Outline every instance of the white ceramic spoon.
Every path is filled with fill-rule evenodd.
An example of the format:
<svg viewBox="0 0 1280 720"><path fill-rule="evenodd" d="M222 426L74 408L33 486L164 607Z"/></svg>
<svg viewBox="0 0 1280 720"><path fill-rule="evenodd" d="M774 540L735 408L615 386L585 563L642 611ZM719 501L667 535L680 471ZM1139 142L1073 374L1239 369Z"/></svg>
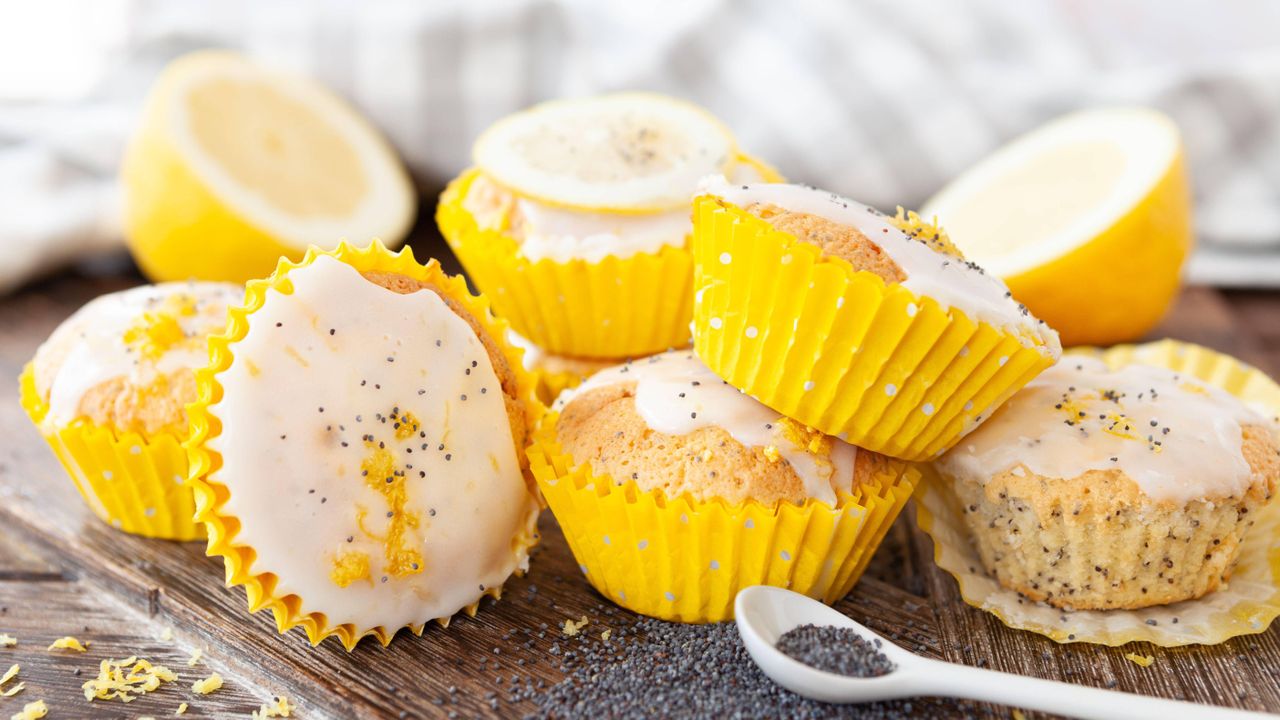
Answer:
<svg viewBox="0 0 1280 720"><path fill-rule="evenodd" d="M1105 690L977 668L920 657L880 637L876 633L820 602L782 588L755 586L740 591L735 600L736 626L750 655L766 675L792 692L821 701L833 703L859 703L914 696L934 696L973 699L1075 717L1104 720L1116 718L1163 720L1218 720L1236 718L1267 718L1274 720L1277 716ZM875 678L856 678L818 670L781 653L774 647L779 637L789 629L804 624L850 628L869 641L881 640L883 654L897 666L893 672Z"/></svg>

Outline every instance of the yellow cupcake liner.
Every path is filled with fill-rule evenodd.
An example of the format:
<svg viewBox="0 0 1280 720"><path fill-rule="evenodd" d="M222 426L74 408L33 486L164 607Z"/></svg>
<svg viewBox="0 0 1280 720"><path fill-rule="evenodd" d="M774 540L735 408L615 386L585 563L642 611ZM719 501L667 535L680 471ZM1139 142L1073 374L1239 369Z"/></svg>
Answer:
<svg viewBox="0 0 1280 720"><path fill-rule="evenodd" d="M298 263L282 257L270 278L248 282L244 306L231 308L226 332L209 337L211 364L197 372L198 401L188 406L192 434L185 444L190 464L189 480L194 493L196 521L202 522L208 534L207 555L223 557L227 587L244 586L250 613L271 609L280 633L302 626L313 647L332 635L350 652L364 636L373 636L385 647L402 627L359 627L353 624L330 624L325 613L305 610L306 600L298 595L276 593L277 577L272 573L254 571L255 549L235 542L241 522L223 509L231 493L217 478L222 456L206 444L221 432L222 422L208 408L221 399L223 392L217 375L230 367L234 358L234 346L247 335L251 315L263 306L269 289L285 294L293 292L289 272L309 265L321 256L330 256L363 272L376 271L399 273L439 288L478 320L510 360L531 430L546 409L536 396L536 380L521 367L522 351L506 341L507 324L493 315L485 297L472 295L461 277L447 275L433 258L425 266L414 259L411 247L393 253L376 240L367 247L356 247L344 242L330 252L312 246ZM513 541L513 551L524 558L539 538L533 528ZM503 586L487 588L477 600L462 611L474 617L484 596L500 599ZM421 635L429 619L420 624L405 626L414 633ZM448 626L451 617L433 618L440 626ZM543 503L532 480L529 491Z"/></svg>
<svg viewBox="0 0 1280 720"><path fill-rule="evenodd" d="M1042 634L1060 643L1083 642L1114 646L1142 640L1162 647L1220 643L1237 636L1264 632L1280 613L1280 502L1273 500L1258 512L1255 524L1246 537L1228 585L1199 599L1138 610L1088 610L1066 611L1028 600L989 577L974 546L951 484L929 469L916 496L918 525L933 539L935 562L956 579L964 602L993 614L1008 627ZM1119 346L1103 351L1087 348L1070 352L1098 356L1113 367L1134 361L1173 369L1225 390L1259 408L1273 418L1280 418L1280 387L1261 372L1229 356L1198 346L1169 339L1142 345Z"/></svg>
<svg viewBox="0 0 1280 720"><path fill-rule="evenodd" d="M783 502L772 506L753 501L732 505L719 500L699 501L686 496L667 498L660 492L640 490L632 479L620 485L607 475L594 475L588 463L576 464L553 437L556 414L547 415L537 439L528 451L531 469L586 578L600 592L618 605L644 615L678 622L718 622L732 618L735 593L748 586L762 584L784 587L831 604L845 596L857 582L877 547L912 493L921 474L909 463L899 463L849 493L841 493L835 507L812 499L802 504Z"/></svg>
<svg viewBox="0 0 1280 720"><path fill-rule="evenodd" d="M81 419L52 431L43 425L49 407L36 391L32 364L27 364L20 378L20 402L93 512L106 523L126 532L147 537L184 541L205 538L204 529L194 521L195 507L191 489L187 484L188 464L181 437L166 432L149 436L134 432L122 432Z"/></svg>
<svg viewBox="0 0 1280 720"><path fill-rule="evenodd" d="M436 218L441 231L477 288L491 298L496 313L509 321L515 330L538 346L556 354L588 358L641 357L688 344L693 306L693 259L688 247L665 246L657 253L639 253L623 258L609 256L597 262L578 260L560 262L546 258L533 262L519 253L518 241L499 229L481 229L462 203L480 171L472 168L451 183L441 197ZM781 180L770 166L744 155L739 159L770 181Z"/></svg>
<svg viewBox="0 0 1280 720"><path fill-rule="evenodd" d="M897 284L888 284L872 272L856 271L842 259L823 255L818 247L803 242L732 205L707 195L694 201L695 308L694 337L696 354L718 375L780 413L866 449L908 460L926 460L946 450L1016 391L1053 363L1055 358L1031 338L969 319L960 309L948 309Z"/></svg>

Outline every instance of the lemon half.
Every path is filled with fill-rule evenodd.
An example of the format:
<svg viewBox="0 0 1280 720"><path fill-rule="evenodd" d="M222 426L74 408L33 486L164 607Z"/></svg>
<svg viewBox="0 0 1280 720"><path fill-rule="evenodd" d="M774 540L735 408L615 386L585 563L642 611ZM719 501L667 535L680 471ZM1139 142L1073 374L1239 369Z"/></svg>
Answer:
<svg viewBox="0 0 1280 720"><path fill-rule="evenodd" d="M663 95L636 92L545 102L497 121L478 138L473 149L475 164L491 178L526 197L548 204L586 212L655 213L687 207L690 192L703 176L726 173L738 154L735 138L724 124L697 105Z"/></svg>
<svg viewBox="0 0 1280 720"><path fill-rule="evenodd" d="M308 78L267 70L232 52L202 51L177 58L163 72L152 89L122 164L125 232L130 247L143 271L154 281L189 279L241 281L269 275L281 255L299 260L310 243L331 249L343 238L362 243L376 237L393 247L402 241L415 215L416 196L408 175L385 139L344 101Z"/></svg>
<svg viewBox="0 0 1280 720"><path fill-rule="evenodd" d="M1160 321L1179 290L1182 267L1193 243L1189 187L1180 135L1172 120L1153 110L1138 108L1108 108L1067 115L1009 143L952 182L925 205L922 215L935 217L966 256L1005 280L1016 298L1060 333L1064 345L1110 344L1139 338Z"/></svg>

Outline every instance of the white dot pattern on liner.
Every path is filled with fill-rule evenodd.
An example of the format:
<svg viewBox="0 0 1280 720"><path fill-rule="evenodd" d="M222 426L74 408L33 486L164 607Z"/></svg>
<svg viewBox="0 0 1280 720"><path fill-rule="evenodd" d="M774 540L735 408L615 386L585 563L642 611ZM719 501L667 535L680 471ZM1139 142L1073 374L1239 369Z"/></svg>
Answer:
<svg viewBox="0 0 1280 720"><path fill-rule="evenodd" d="M1006 364L1008 360L1008 356L1001 356L998 361L998 365L1002 367Z"/></svg>
<svg viewBox="0 0 1280 720"><path fill-rule="evenodd" d="M732 257L730 253L726 252L722 252L719 258L720 263L726 265L731 263Z"/></svg>
<svg viewBox="0 0 1280 720"><path fill-rule="evenodd" d="M133 445L130 449L131 454L137 455L141 453L141 447L137 445Z"/></svg>
<svg viewBox="0 0 1280 720"><path fill-rule="evenodd" d="M918 306L914 303L909 303L906 308L907 315L910 317L914 317L918 311Z"/></svg>
<svg viewBox="0 0 1280 720"><path fill-rule="evenodd" d="M803 388L805 391L809 391L813 389L815 383L811 380L804 383Z"/></svg>
<svg viewBox="0 0 1280 720"><path fill-rule="evenodd" d="M898 387L894 384L890 383L886 384L884 389L886 395L891 397L897 394Z"/></svg>
<svg viewBox="0 0 1280 720"><path fill-rule="evenodd" d="M604 544L608 545L611 544L610 538L608 535L604 535L606 536L603 536L603 540Z"/></svg>
<svg viewBox="0 0 1280 720"><path fill-rule="evenodd" d="M585 575L586 574L588 574L588 570L586 566L583 564L579 564L579 568L581 572Z"/></svg>
<svg viewBox="0 0 1280 720"><path fill-rule="evenodd" d="M183 476L175 474L173 479L176 484L182 484L186 481Z"/></svg>
<svg viewBox="0 0 1280 720"><path fill-rule="evenodd" d="M754 521L749 518L744 522L744 527L749 529L755 527Z"/></svg>
<svg viewBox="0 0 1280 720"><path fill-rule="evenodd" d="M783 561L791 561L791 556L789 552L785 550L780 552L780 556Z"/></svg>
<svg viewBox="0 0 1280 720"><path fill-rule="evenodd" d="M671 591L666 591L664 594L665 599L669 601L675 601L675 596Z"/></svg>
<svg viewBox="0 0 1280 720"><path fill-rule="evenodd" d="M784 265L788 265L792 262L793 256L789 254L783 255L780 259L780 264Z"/></svg>
<svg viewBox="0 0 1280 720"><path fill-rule="evenodd" d="M958 354L959 357L965 357L969 355L970 351L969 347L966 345L961 348Z"/></svg>
<svg viewBox="0 0 1280 720"><path fill-rule="evenodd" d="M688 518L686 514L682 513L680 516L680 521L687 524L689 522Z"/></svg>
<svg viewBox="0 0 1280 720"><path fill-rule="evenodd" d="M625 601L626 599L625 591L619 590L618 593L618 597L623 600Z"/></svg>
<svg viewBox="0 0 1280 720"><path fill-rule="evenodd" d="M709 321L709 326L713 329L721 329L723 325L721 318L717 317L712 317Z"/></svg>
<svg viewBox="0 0 1280 720"><path fill-rule="evenodd" d="M147 507L144 512L147 517L153 517L157 510L153 507Z"/></svg>
<svg viewBox="0 0 1280 720"><path fill-rule="evenodd" d="M844 296L837 298L836 305L837 309L842 308L845 302Z"/></svg>
<svg viewBox="0 0 1280 720"><path fill-rule="evenodd" d="M931 403L925 403L921 408L923 415L930 416L934 413L935 409L934 405Z"/></svg>
<svg viewBox="0 0 1280 720"><path fill-rule="evenodd" d="M753 339L758 336L758 329L754 326L748 326L745 331L746 338Z"/></svg>
<svg viewBox="0 0 1280 720"><path fill-rule="evenodd" d="M711 560L709 567L712 570L718 570L720 567L720 563L716 560Z"/></svg>
<svg viewBox="0 0 1280 720"><path fill-rule="evenodd" d="M972 410L974 406L972 401L967 401L965 404L963 409L966 411L970 411Z"/></svg>
<svg viewBox="0 0 1280 720"><path fill-rule="evenodd" d="M639 550L643 550L647 548L649 543L646 539L639 541L637 546Z"/></svg>
<svg viewBox="0 0 1280 720"><path fill-rule="evenodd" d="M113 479L113 473L109 470L104 470L102 474L104 479L109 480Z"/></svg>

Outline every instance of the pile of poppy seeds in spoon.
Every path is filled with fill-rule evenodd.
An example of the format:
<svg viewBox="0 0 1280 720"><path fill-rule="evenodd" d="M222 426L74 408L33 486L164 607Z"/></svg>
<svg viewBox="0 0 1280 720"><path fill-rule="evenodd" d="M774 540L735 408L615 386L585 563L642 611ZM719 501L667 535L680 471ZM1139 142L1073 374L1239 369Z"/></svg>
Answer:
<svg viewBox="0 0 1280 720"><path fill-rule="evenodd" d="M793 659L820 670L841 675L863 678L878 677L892 672L896 666L880 652L881 642L878 638L872 643L864 639L855 631L849 628L804 624L791 629L781 635L775 645L778 650Z"/></svg>
<svg viewBox="0 0 1280 720"><path fill-rule="evenodd" d="M585 632L557 643L551 650L568 673L562 682L547 688L513 687L508 701L530 701L539 709L528 718L715 718L738 719L761 718L866 718L870 720L903 720L907 718L960 718L976 716L976 707L965 701L902 699L855 705L837 705L817 702L792 693L771 681L751 660L733 623L688 625L641 618L628 627L615 629L607 643ZM865 643L839 651L848 657L837 666L867 674L890 672L894 666L873 646ZM817 628L796 633L790 640L802 655L822 663L830 651L820 646L848 642L844 635L827 632L837 628Z"/></svg>

